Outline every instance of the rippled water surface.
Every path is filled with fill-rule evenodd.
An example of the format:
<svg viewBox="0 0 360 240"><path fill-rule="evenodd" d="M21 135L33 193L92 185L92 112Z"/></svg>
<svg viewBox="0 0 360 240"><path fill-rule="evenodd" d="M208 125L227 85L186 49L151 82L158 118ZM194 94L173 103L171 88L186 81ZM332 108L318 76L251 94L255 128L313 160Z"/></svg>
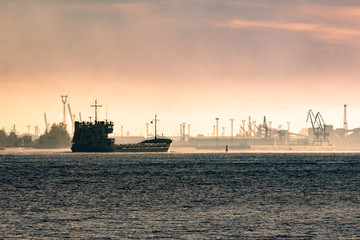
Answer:
<svg viewBox="0 0 360 240"><path fill-rule="evenodd" d="M140 239L153 238L178 239L360 239L360 154L343 154L339 153L323 154L246 153L192 154L74 154L69 152L19 151L0 151L0 238L39 239L69 238L82 239Z"/></svg>

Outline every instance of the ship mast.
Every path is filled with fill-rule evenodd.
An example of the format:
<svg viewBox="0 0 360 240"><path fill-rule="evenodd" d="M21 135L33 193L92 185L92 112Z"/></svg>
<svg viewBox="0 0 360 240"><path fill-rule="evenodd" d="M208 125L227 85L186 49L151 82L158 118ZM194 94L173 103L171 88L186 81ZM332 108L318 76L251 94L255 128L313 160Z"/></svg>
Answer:
<svg viewBox="0 0 360 240"><path fill-rule="evenodd" d="M160 121L157 119L157 115L155 113L155 119L152 121L154 121L155 135L155 139L157 139L157 121Z"/></svg>
<svg viewBox="0 0 360 240"><path fill-rule="evenodd" d="M102 107L102 105L98 105L97 102L97 100L95 100L95 104L90 106L95 108L95 122L97 122L97 109L98 107ZM90 120L91 122L91 119Z"/></svg>

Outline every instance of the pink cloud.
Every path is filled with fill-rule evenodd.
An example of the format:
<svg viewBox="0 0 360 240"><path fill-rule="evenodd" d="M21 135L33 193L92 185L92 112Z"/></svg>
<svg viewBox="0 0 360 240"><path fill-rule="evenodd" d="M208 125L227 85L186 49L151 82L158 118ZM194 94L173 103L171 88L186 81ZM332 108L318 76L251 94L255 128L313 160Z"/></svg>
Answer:
<svg viewBox="0 0 360 240"><path fill-rule="evenodd" d="M267 28L280 29L296 31L313 31L319 28L319 26L315 24L293 23L282 23L274 21L251 21L239 19L235 19L231 20L228 20L228 21L216 24L217 26L224 27L239 29L244 28Z"/></svg>
<svg viewBox="0 0 360 240"><path fill-rule="evenodd" d="M306 6L298 7L296 10L303 16L311 17L315 17L318 19L323 18L321 19L326 19L334 21L335 19L337 22L342 21L351 22L355 23L359 23L360 11L360 7L350 7L332 6L312 5L308 5Z"/></svg>
<svg viewBox="0 0 360 240"><path fill-rule="evenodd" d="M255 21L239 19L232 19L224 22L216 23L216 26L225 28L240 29L260 28L269 29L285 30L286 31L302 32L310 35L315 38L334 43L343 43L352 44L358 46L360 37L360 31L358 28L342 27L335 26L328 24L300 23L302 22L290 23L286 22L270 21Z"/></svg>

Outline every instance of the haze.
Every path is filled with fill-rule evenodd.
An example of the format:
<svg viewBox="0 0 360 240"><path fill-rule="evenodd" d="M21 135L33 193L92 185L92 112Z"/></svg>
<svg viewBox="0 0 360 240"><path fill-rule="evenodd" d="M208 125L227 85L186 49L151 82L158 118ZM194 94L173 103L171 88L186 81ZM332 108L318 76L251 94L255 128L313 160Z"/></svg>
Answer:
<svg viewBox="0 0 360 240"><path fill-rule="evenodd" d="M230 133L230 118L235 118L235 127L251 115L253 120L261 121L264 115L276 126L282 124L284 129L287 122L291 122L291 131L296 132L306 126L306 112L311 108L315 112L320 111L327 124L342 127L344 102L348 104L348 118L349 128L359 127L358 121L360 114L359 94L360 56L360 1L334 0L291 1L281 0L227 0L191 0L156 1L146 0L121 1L117 0L72 0L66 1L0 0L0 126L9 131L15 123L18 132L27 132L27 125L39 125L41 133L45 128L43 113L47 114L49 123L60 122L62 109L61 95L66 94L74 114L82 113L83 119L94 115L90 106L96 98L103 107L100 111L100 119L108 118L115 122L115 132L119 132L121 125L133 135L145 134L145 125L157 113L160 119L160 132L171 137L179 132L179 124L185 122L191 125L192 135L211 133L216 117L220 117L220 125L226 127L226 135Z"/></svg>

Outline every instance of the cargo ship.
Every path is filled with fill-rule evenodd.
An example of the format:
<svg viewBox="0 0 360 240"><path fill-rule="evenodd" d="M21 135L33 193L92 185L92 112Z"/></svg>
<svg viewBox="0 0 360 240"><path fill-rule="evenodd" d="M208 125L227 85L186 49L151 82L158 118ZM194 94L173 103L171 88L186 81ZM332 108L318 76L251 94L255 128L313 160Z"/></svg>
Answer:
<svg viewBox="0 0 360 240"><path fill-rule="evenodd" d="M142 141L138 143L130 144L115 144L115 138L109 138L108 134L114 133L113 132L114 123L110 121L99 121L95 120L94 122L80 122L76 121L74 125L75 126L74 133L72 141L72 146L71 148L72 152L168 152L169 149L172 142L172 140L167 138L158 138L156 135L156 124L157 120L155 114L155 135L154 139L149 139Z"/></svg>

